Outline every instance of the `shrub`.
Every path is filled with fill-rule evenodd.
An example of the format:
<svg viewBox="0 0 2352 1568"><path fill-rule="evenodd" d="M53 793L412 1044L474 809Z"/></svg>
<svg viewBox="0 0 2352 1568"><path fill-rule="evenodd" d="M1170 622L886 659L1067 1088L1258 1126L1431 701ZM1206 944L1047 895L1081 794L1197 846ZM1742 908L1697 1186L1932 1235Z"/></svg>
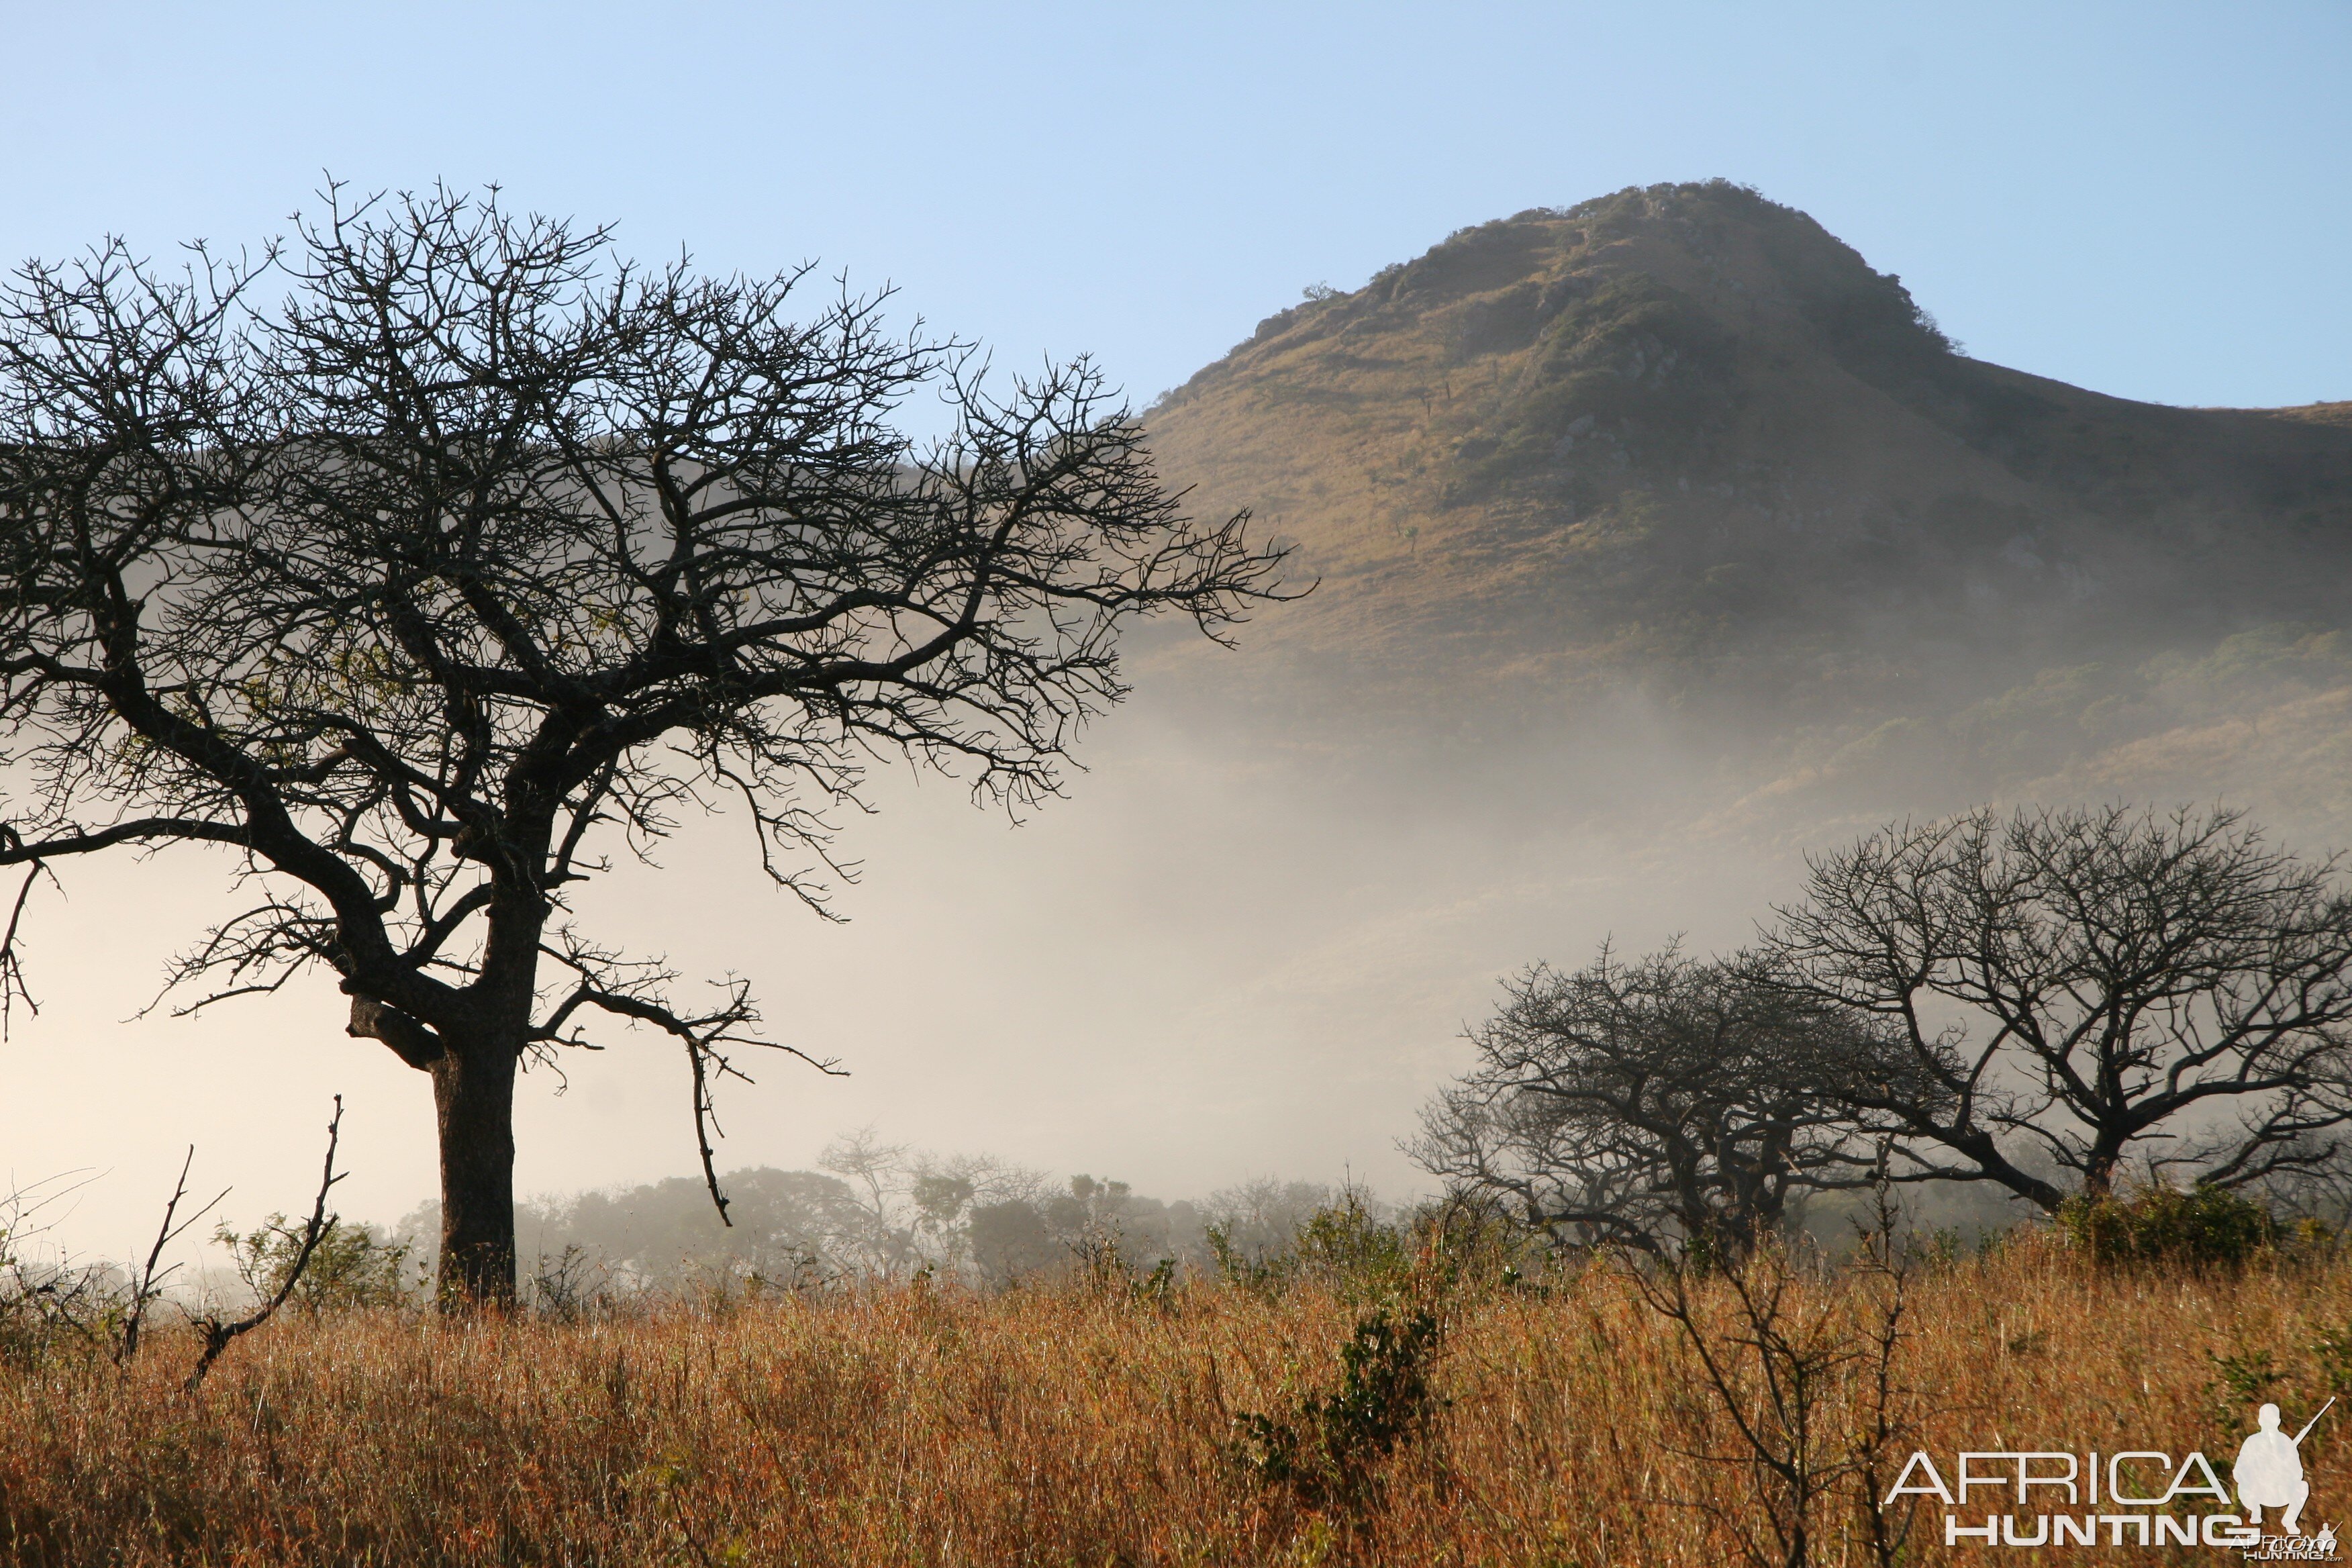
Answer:
<svg viewBox="0 0 2352 1568"><path fill-rule="evenodd" d="M2238 1268L2278 1244L2282 1230L2270 1212L2261 1205L2228 1189L2202 1184L2184 1190L2155 1183L2125 1197L2072 1198L2059 1210L2058 1222L2069 1243L2102 1264L2161 1262L2194 1268Z"/></svg>
<svg viewBox="0 0 2352 1568"><path fill-rule="evenodd" d="M1494 1289L1545 1293L1561 1259L1546 1234L1518 1218L1488 1194L1460 1190L1418 1207L1404 1226L1414 1250L1413 1267L1420 1292L1444 1299L1464 1289L1475 1292Z"/></svg>
<svg viewBox="0 0 2352 1568"><path fill-rule="evenodd" d="M1362 1503L1372 1490L1377 1466L1400 1442L1419 1433L1442 1404L1431 1386L1428 1374L1441 1342L1438 1320L1424 1309L1400 1321L1385 1307L1358 1320L1349 1341L1339 1349L1340 1384L1337 1392L1306 1394L1285 1416L1246 1411L1234 1417L1239 1435L1231 1454L1244 1472L1265 1486L1286 1489L1311 1505Z"/></svg>
<svg viewBox="0 0 2352 1568"><path fill-rule="evenodd" d="M61 1258L40 1262L26 1255L22 1243L44 1229L27 1217L41 1203L20 1193L0 1193L0 1368L37 1366L62 1352L93 1354L113 1341L128 1306L121 1271L106 1265L84 1266Z"/></svg>
<svg viewBox="0 0 2352 1568"><path fill-rule="evenodd" d="M1405 1237L1399 1228L1378 1216L1359 1192L1343 1190L1338 1201L1318 1208L1299 1229L1291 1249L1300 1270L1330 1285L1341 1294L1361 1300L1391 1294L1402 1285L1412 1260Z"/></svg>
<svg viewBox="0 0 2352 1568"><path fill-rule="evenodd" d="M399 1305L405 1298L404 1273L411 1247L380 1237L373 1227L331 1218L296 1289L292 1300L310 1311ZM216 1228L215 1241L230 1250L241 1279L256 1298L267 1301L275 1296L300 1254L305 1226L274 1213L255 1231L242 1235L225 1223Z"/></svg>
<svg viewBox="0 0 2352 1568"><path fill-rule="evenodd" d="M1172 1313L1177 1304L1176 1285L1178 1263L1175 1258L1162 1256L1148 1272L1139 1270L1128 1256L1116 1226L1091 1226L1068 1245L1078 1263L1077 1279L1096 1296Z"/></svg>
<svg viewBox="0 0 2352 1568"><path fill-rule="evenodd" d="M1268 1257L1257 1257L1235 1241L1231 1222L1213 1222L1206 1226L1204 1236L1219 1282L1270 1299L1277 1295L1294 1270L1295 1255L1286 1250Z"/></svg>

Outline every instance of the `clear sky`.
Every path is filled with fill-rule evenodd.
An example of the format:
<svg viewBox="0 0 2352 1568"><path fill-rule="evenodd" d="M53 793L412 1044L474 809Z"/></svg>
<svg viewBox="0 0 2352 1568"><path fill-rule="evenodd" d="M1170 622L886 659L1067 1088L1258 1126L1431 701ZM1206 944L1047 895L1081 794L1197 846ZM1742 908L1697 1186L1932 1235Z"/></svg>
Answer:
<svg viewBox="0 0 2352 1568"><path fill-rule="evenodd" d="M2125 395L2180 403L2279 404L2352 395L2352 4L2266 4L1299 5L512 5L7 4L0 95L0 258L65 252L112 230L157 247L194 235L231 241L272 233L328 171L362 185L499 181L524 205L618 223L632 249L762 271L808 257L883 281L942 330L987 340L1006 364L1091 350L1140 401L1185 378L1315 281L1349 287L1467 224L1650 182L1728 176L1810 212L1914 292L1977 355Z"/></svg>
<svg viewBox="0 0 2352 1568"><path fill-rule="evenodd" d="M1728 176L1811 213L1913 291L1977 355L2126 396L2192 404L2278 405L2352 395L2352 4L2130 5L29 5L0 0L0 259L71 252L111 230L155 250L196 235L232 244L278 233L329 171L362 187L499 182L518 205L618 224L628 248L760 272L817 258L1016 365L1090 350L1139 402L1182 380L1316 282L1347 287L1475 222L1645 183ZM1685 928L1697 946L1738 939L1781 882L1692 887L1608 879L1565 840L1534 848L1413 819L1344 834L1312 800L1281 804L1241 760L1163 756L1146 712L1107 725L1072 800L1017 836L963 807L956 788L898 791L845 847L870 866L844 929L820 928L707 843L682 845L670 873L600 894L623 933L697 970L752 974L783 1037L853 1062L845 1085L783 1072L730 1098L727 1163L805 1163L829 1135L873 1118L893 1137L1123 1177L1172 1197L1263 1171L1410 1180L1393 1145L1501 973L1538 956L1579 958L1610 924L1633 947ZM70 1238L117 1256L141 1242L188 1142L202 1145L196 1180L238 1184L236 1218L307 1202L329 1093L351 1096L349 1211L389 1219L433 1190L425 1088L378 1046L343 1040L331 981L207 1022L126 1024L168 956L220 908L223 865L183 855L73 870L67 898L38 908L34 980L48 1008L0 1044L0 1184L83 1166L99 1172ZM519 1180L526 1192L689 1173L682 1069L650 1044L526 1092Z"/></svg>

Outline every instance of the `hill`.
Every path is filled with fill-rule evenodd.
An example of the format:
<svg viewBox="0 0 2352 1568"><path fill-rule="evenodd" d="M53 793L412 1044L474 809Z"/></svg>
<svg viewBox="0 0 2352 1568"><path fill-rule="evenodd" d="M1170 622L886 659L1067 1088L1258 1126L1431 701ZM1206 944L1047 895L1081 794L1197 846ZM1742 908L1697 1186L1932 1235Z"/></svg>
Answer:
<svg viewBox="0 0 2352 1568"><path fill-rule="evenodd" d="M1315 594L1255 627L1238 679L1254 703L1339 717L1349 733L1489 733L1566 721L1630 690L1751 754L1744 788L1845 769L1863 744L1884 801L1911 810L1910 783L1963 778L1978 792L2057 780L2077 788L2227 789L2227 753L2285 743L2264 774L2334 801L2352 732L2352 639L2342 631L2352 579L2352 403L2273 410L2180 408L2130 402L1968 358L1902 287L1802 214L1724 182L1638 189L1471 227L1351 292L1314 289L1146 413L1163 465L1207 509L1250 507L1297 551ZM2259 709L2284 735L2215 739L2211 722L2242 723Z"/></svg>

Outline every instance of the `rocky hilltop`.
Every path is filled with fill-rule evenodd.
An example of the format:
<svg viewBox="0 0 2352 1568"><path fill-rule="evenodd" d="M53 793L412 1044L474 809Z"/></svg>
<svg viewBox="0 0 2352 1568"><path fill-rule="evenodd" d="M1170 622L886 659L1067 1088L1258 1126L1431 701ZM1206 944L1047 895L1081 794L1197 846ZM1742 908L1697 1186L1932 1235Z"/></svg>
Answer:
<svg viewBox="0 0 2352 1568"><path fill-rule="evenodd" d="M1463 714L1556 714L1630 685L1684 714L1738 715L1775 777L1851 773L1861 745L1902 804L1898 777L1960 773L1981 793L2063 773L2083 789L2146 785L2207 795L2231 784L2217 756L2261 742L2216 741L2210 722L2293 708L2296 747L2325 731L2338 764L2352 749L2352 403L2273 410L2175 408L2119 399L1968 358L1903 288L1804 215L1727 182L1630 189L1564 210L1538 209L1466 230L1350 292L1314 289L1146 414L1163 466L1206 509L1248 507L1297 549L1316 593L1252 628L1243 682L1288 708L1414 730ZM2347 772L2300 752L2291 767L2325 795ZM2135 746L2141 777L2105 779L2096 770Z"/></svg>

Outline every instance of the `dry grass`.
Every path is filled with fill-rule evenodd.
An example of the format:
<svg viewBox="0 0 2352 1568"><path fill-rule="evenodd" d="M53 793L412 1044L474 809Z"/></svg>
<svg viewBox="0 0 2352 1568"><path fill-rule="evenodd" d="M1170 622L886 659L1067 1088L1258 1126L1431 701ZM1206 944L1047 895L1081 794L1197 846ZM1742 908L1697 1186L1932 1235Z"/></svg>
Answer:
<svg viewBox="0 0 2352 1568"><path fill-rule="evenodd" d="M1454 1299L1438 1382L1450 1401L1427 1438L1390 1459L1375 1499L1358 1514L1317 1513L1253 1484L1225 1455L1235 1411L1275 1408L1332 1378L1332 1356L1360 1310L1328 1289L1298 1288L1276 1300L1205 1283L1181 1290L1171 1310L1073 1288L984 1299L921 1286L849 1298L661 1310L599 1322L446 1323L395 1315L284 1320L236 1347L193 1401L180 1390L193 1346L161 1334L127 1373L90 1357L0 1367L0 1559L39 1564L512 1563L1108 1564L1113 1563L1736 1563L1736 1532L1760 1521L1745 1471L1689 1456L1728 1436L1675 1335L1620 1278L1596 1268L1551 1289ZM2315 1406L2328 1369L2314 1342L2352 1321L2352 1268L2329 1264L2260 1269L2235 1279L2095 1273L2032 1245L1920 1275L1896 1371L1918 1446L1942 1458L1959 1448L2203 1448L2224 1472L2243 1427L2213 1357L2271 1357L2289 1412ZM2314 1435L2312 1521L2352 1518L2352 1445ZM1824 1510L1817 1563L1864 1562L1851 1485ZM1866 1302L1851 1280L1809 1289L1803 1310L1839 1312ZM1825 1432L1843 1433L1861 1391L1847 1381ZM1924 1528L1925 1561L1945 1555Z"/></svg>

